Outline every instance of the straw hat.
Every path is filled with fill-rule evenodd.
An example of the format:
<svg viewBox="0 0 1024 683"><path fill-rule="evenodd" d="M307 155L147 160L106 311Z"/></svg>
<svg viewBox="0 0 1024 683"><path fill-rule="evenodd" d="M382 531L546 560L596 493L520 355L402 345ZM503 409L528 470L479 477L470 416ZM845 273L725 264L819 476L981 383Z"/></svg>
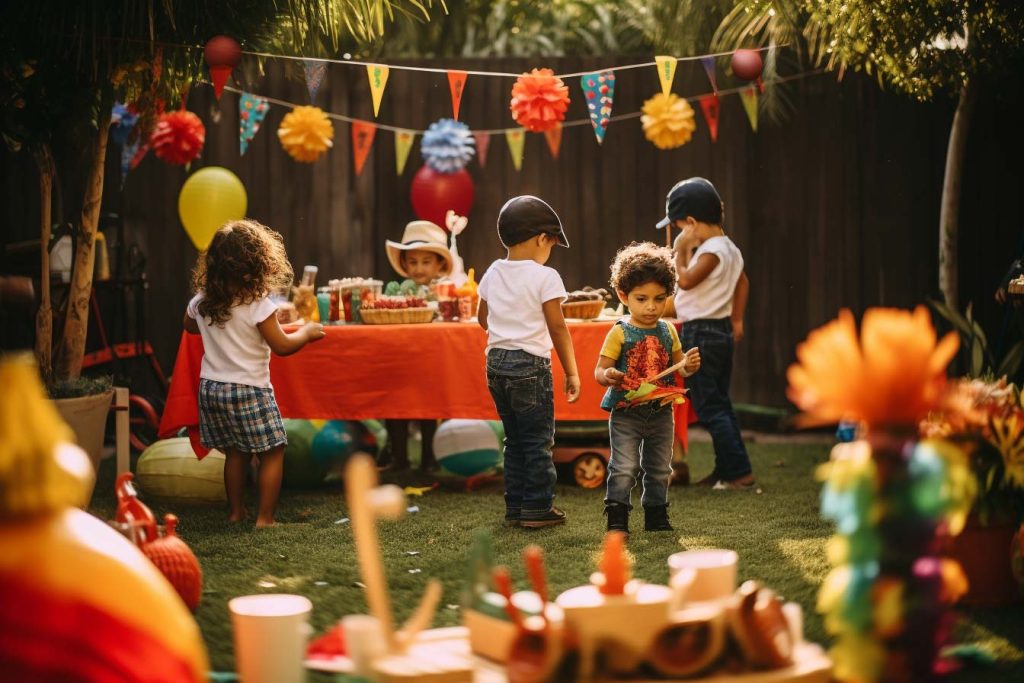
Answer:
<svg viewBox="0 0 1024 683"><path fill-rule="evenodd" d="M418 219L407 224L403 233L401 242L386 240L386 246L387 256L394 270L404 277L409 277L401 261L401 252L415 250L431 252L436 254L442 259L443 264L439 275L444 276L450 274L452 267L452 257L447 242L447 235L444 230L432 222Z"/></svg>

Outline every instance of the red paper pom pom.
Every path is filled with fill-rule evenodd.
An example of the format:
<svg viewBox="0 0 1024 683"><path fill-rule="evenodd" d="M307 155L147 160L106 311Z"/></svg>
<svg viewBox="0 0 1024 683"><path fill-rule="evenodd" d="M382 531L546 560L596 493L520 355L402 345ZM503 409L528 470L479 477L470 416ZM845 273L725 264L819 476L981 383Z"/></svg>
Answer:
<svg viewBox="0 0 1024 683"><path fill-rule="evenodd" d="M738 78L749 81L754 81L761 75L763 66L761 55L758 51L746 49L741 49L734 52L731 59L731 65L734 73Z"/></svg>
<svg viewBox="0 0 1024 683"><path fill-rule="evenodd" d="M201 152L205 141L205 128L198 116L186 109L160 115L158 119L150 143L157 157L170 164L185 165L197 158Z"/></svg>
<svg viewBox="0 0 1024 683"><path fill-rule="evenodd" d="M568 88L560 78L556 77L551 69L534 69L528 74L522 74L513 86L510 107L513 117L518 124L533 132L542 132L555 128L565 117L569 102Z"/></svg>

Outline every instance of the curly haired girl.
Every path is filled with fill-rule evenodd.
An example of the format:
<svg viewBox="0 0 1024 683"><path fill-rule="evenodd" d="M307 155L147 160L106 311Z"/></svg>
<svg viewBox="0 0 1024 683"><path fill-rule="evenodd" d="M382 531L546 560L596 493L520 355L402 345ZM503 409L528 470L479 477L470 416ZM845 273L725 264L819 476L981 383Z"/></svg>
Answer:
<svg viewBox="0 0 1024 683"><path fill-rule="evenodd" d="M192 278L196 294L187 306L183 325L188 332L202 335L204 349L199 386L200 440L204 447L218 449L225 454L224 482L230 506L229 521L236 522L246 518L244 496L248 466L253 455L259 458L259 508L256 527L272 526L283 473L283 453L287 438L270 381L269 365L270 353L289 355L325 335L320 323L310 323L286 335L276 317L277 305L268 296L274 288L291 286L293 274L280 234L251 219L228 222L217 231L206 251L200 255Z"/></svg>
<svg viewBox="0 0 1024 683"><path fill-rule="evenodd" d="M671 250L649 243L634 243L620 250L612 264L610 282L630 315L617 322L608 333L595 370L595 380L607 389L601 407L611 413L609 421L611 453L605 502L608 530L628 531L631 493L639 474L643 475L642 505L645 511L645 531L672 531L667 512L674 428L672 403L683 399L672 374L656 382L652 379L677 364L685 377L700 368L700 356L695 348L684 354L675 328L661 320L668 298L675 290L675 269Z"/></svg>

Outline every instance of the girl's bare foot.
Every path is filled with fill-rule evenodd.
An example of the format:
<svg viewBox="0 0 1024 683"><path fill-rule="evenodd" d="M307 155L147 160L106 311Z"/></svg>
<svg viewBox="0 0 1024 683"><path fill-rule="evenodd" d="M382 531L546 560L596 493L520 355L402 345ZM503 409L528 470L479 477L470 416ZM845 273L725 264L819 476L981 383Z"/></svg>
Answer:
<svg viewBox="0 0 1024 683"><path fill-rule="evenodd" d="M256 528L264 528L269 527L276 526L276 522L272 519L266 519L258 518L255 524Z"/></svg>
<svg viewBox="0 0 1024 683"><path fill-rule="evenodd" d="M244 521L248 518L248 513L244 510L237 512L230 512L228 517L228 521L232 523L236 523Z"/></svg>

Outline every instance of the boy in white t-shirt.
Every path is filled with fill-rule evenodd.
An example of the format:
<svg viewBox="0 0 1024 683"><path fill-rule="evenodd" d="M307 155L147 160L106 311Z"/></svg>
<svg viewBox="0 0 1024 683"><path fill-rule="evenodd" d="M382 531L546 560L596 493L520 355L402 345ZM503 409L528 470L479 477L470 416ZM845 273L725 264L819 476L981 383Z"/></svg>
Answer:
<svg viewBox="0 0 1024 683"><path fill-rule="evenodd" d="M478 321L488 333L487 358L487 383L505 431L504 464L506 524L535 528L565 523L565 514L553 505L556 476L551 449L554 442L553 382L550 355L553 346L565 372L564 390L570 403L579 399L580 383L572 343L560 306L567 293L558 272L545 265L555 244L569 247L559 217L549 205L535 196L512 197L502 208L496 221L499 238L508 251L506 258L493 262L480 281Z"/></svg>
<svg viewBox="0 0 1024 683"><path fill-rule="evenodd" d="M682 230L674 243L678 288L675 300L677 318L683 321L681 339L683 348L698 347L702 363L701 371L686 381L690 396L698 417L712 437L715 454L715 469L698 483L719 489L748 489L756 487L751 466L729 395L734 346L743 336L743 320L749 289L742 253L722 230L724 205L714 186L706 179L694 177L680 182L669 191L666 204L666 216L656 227L674 226Z"/></svg>

